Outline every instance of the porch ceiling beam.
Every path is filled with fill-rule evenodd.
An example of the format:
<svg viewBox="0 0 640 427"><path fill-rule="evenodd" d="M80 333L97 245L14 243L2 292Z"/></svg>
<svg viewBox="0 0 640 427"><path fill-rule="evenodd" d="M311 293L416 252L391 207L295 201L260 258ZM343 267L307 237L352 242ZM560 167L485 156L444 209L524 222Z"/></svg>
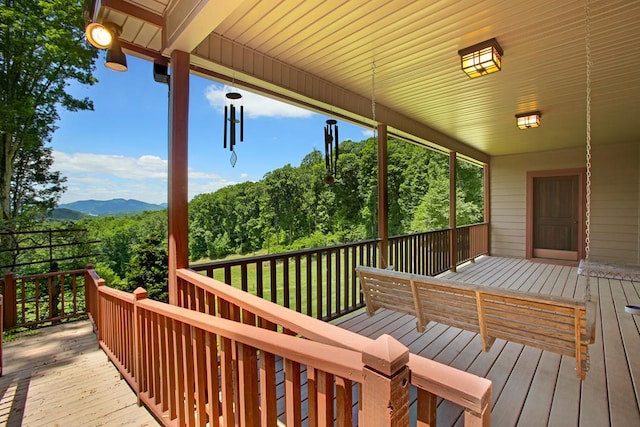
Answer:
<svg viewBox="0 0 640 427"><path fill-rule="evenodd" d="M239 1L217 0L178 0L173 3L167 11L164 30L163 54L168 55L175 50L180 50L186 52L191 52L226 18L243 2Z"/></svg>
<svg viewBox="0 0 640 427"><path fill-rule="evenodd" d="M212 32L192 53L192 65L201 71L217 77L234 75L237 84L245 83L250 87L256 87L283 99L296 102L306 107L314 107L320 111L333 112L358 122L371 124L371 99L348 90L320 77L268 56L216 34ZM388 124L390 134L413 136L483 163L489 164L488 155L454 138L383 105L376 104L376 122Z"/></svg>

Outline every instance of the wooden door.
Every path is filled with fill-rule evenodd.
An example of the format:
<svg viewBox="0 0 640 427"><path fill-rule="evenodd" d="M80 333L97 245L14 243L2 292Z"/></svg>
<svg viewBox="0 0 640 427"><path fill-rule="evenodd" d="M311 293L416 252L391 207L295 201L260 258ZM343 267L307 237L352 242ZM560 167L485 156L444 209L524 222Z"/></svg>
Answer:
<svg viewBox="0 0 640 427"><path fill-rule="evenodd" d="M533 242L533 257L569 260L577 260L579 255L580 233L580 175L565 175L561 176L533 177L533 228L532 232Z"/></svg>

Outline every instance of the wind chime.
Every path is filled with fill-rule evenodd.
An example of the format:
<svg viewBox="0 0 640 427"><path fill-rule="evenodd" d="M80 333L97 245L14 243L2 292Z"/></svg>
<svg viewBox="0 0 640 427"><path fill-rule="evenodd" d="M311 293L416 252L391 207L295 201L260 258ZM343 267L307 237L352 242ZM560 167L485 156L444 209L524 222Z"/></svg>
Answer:
<svg viewBox="0 0 640 427"><path fill-rule="evenodd" d="M325 161L327 173L325 177L325 183L329 185L333 184L336 176L337 176L337 165L339 154L339 142L337 121L333 119L327 119L325 129L324 127L325 150Z"/></svg>
<svg viewBox="0 0 640 427"><path fill-rule="evenodd" d="M234 167L237 161L237 155L234 149L236 142L236 125L239 125L239 141L243 143L244 135L243 105L240 104L238 117L236 116L237 110L234 100L239 103L242 96L239 92L230 92L226 94L229 105L225 105L224 110L224 149L228 147L231 152L230 164Z"/></svg>

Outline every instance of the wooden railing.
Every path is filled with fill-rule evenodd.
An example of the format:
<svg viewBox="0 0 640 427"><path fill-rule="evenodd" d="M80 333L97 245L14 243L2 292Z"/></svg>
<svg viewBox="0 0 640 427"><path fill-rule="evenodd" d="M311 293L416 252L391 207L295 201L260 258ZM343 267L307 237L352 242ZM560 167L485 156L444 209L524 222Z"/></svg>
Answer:
<svg viewBox="0 0 640 427"><path fill-rule="evenodd" d="M388 248L389 259L387 264L393 266L394 270L415 274L436 275L448 270L450 268L449 239L450 230L433 231L393 237L389 238Z"/></svg>
<svg viewBox="0 0 640 427"><path fill-rule="evenodd" d="M10 273L4 275L2 290L5 305L4 316L4 326L6 330L19 326L31 326L85 316L84 280L85 270L77 270L20 276Z"/></svg>
<svg viewBox="0 0 640 427"><path fill-rule="evenodd" d="M216 262L192 266L194 270L203 272L209 277L219 280L272 302L310 316L327 321L337 318L363 306L363 302L354 268L358 265L377 266L377 239L347 244Z"/></svg>
<svg viewBox="0 0 640 427"><path fill-rule="evenodd" d="M457 255L456 265L459 265L465 262L473 260L478 257L489 253L488 240L489 225L486 223L482 223L459 227L456 229L457 245L458 254Z"/></svg>
<svg viewBox="0 0 640 427"><path fill-rule="evenodd" d="M307 338L309 340L358 352L362 352L374 343L371 339L292 311L211 279L191 270L183 269L177 271L178 279L178 305L198 312L213 314L240 323L248 323L270 331L278 331ZM436 399L440 397L462 407L465 415L465 425L486 426L490 424L491 386L490 381L410 353L406 365L411 372L410 381L417 390L416 402L419 425L436 426ZM384 392L377 405L386 406ZM394 407L399 412L408 411L408 404L406 408ZM399 386L394 392L402 394ZM385 425L376 423L363 425ZM396 346L393 351L398 352Z"/></svg>
<svg viewBox="0 0 640 427"><path fill-rule="evenodd" d="M301 425L304 419L309 425L379 425L409 425L408 410L409 354L407 349L389 336L384 336L375 341L368 340L365 347L356 350L317 340L311 340L272 331L276 324L263 317L252 316L249 311L239 312L237 306L200 287L201 291L187 289L184 276L190 276L230 289L227 285L188 270L181 270L181 300L193 304L197 311L148 300L144 290L138 289L132 294L110 289L91 271L87 272L88 307L95 322L100 344L143 403L154 413L159 421L168 426L216 426L220 425L275 426L280 421L292 426ZM251 297L270 307L277 307L286 318L292 314L303 320L311 318L255 297ZM237 313L242 321L226 319ZM325 325L340 334L343 329ZM310 319L324 325L320 320Z"/></svg>
<svg viewBox="0 0 640 427"><path fill-rule="evenodd" d="M330 321L364 306L355 269L358 265L378 266L378 240L368 240L348 244L207 263L191 266L193 270L203 272L209 277L219 280L257 296L315 318ZM388 265L392 265L395 270L414 274L437 275L451 268L449 245L450 229L391 237L388 242ZM488 224L482 223L457 228L458 265L488 252Z"/></svg>

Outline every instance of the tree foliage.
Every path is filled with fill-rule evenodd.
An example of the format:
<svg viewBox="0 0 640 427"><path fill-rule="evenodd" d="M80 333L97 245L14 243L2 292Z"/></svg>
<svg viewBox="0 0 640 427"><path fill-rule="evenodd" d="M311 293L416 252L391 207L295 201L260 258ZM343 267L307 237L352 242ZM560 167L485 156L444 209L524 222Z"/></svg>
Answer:
<svg viewBox="0 0 640 427"><path fill-rule="evenodd" d="M214 193L199 195L192 200L189 207L190 223L190 259L213 258L265 249L270 252L354 241L377 236L377 144L373 138L362 142L344 141L340 146L339 172L332 185L327 185L324 180L326 174L323 156L317 149L308 154L297 167L288 165L270 172L260 182L239 184L225 188ZM389 232L392 235L447 228L449 224L449 159L446 155L390 138L388 148L389 161L388 168ZM481 167L459 160L457 168L458 183L457 194L457 224L464 225L482 221L483 185Z"/></svg>
<svg viewBox="0 0 640 427"><path fill-rule="evenodd" d="M97 51L84 42L84 24L82 14L82 2L78 0L0 0L0 140L2 145L0 151L0 220L9 224L20 215L52 208L64 189L64 181L58 173L49 171L52 164L51 150L45 147L54 132L60 106L71 111L92 109L91 100L76 98L68 92L68 85L74 82L91 85L96 81L92 74Z"/></svg>
<svg viewBox="0 0 640 427"><path fill-rule="evenodd" d="M344 141L340 147L339 171L332 186L325 183L326 170L323 157L317 149L308 154L298 166L287 165L268 173L260 182L247 182L223 188L213 193L197 195L189 204L189 248L192 261L260 251L279 252L355 241L377 237L377 149L375 139L360 142ZM96 263L96 270L109 284L130 291L141 285L156 298L165 298L166 284L167 210L120 217L84 218L76 223L88 229L92 239L101 240L101 257ZM395 235L449 228L449 159L446 155L400 141L389 140L389 212L390 234ZM456 190L457 220L458 226L482 221L483 176L481 167L459 160L457 168L458 185Z"/></svg>

